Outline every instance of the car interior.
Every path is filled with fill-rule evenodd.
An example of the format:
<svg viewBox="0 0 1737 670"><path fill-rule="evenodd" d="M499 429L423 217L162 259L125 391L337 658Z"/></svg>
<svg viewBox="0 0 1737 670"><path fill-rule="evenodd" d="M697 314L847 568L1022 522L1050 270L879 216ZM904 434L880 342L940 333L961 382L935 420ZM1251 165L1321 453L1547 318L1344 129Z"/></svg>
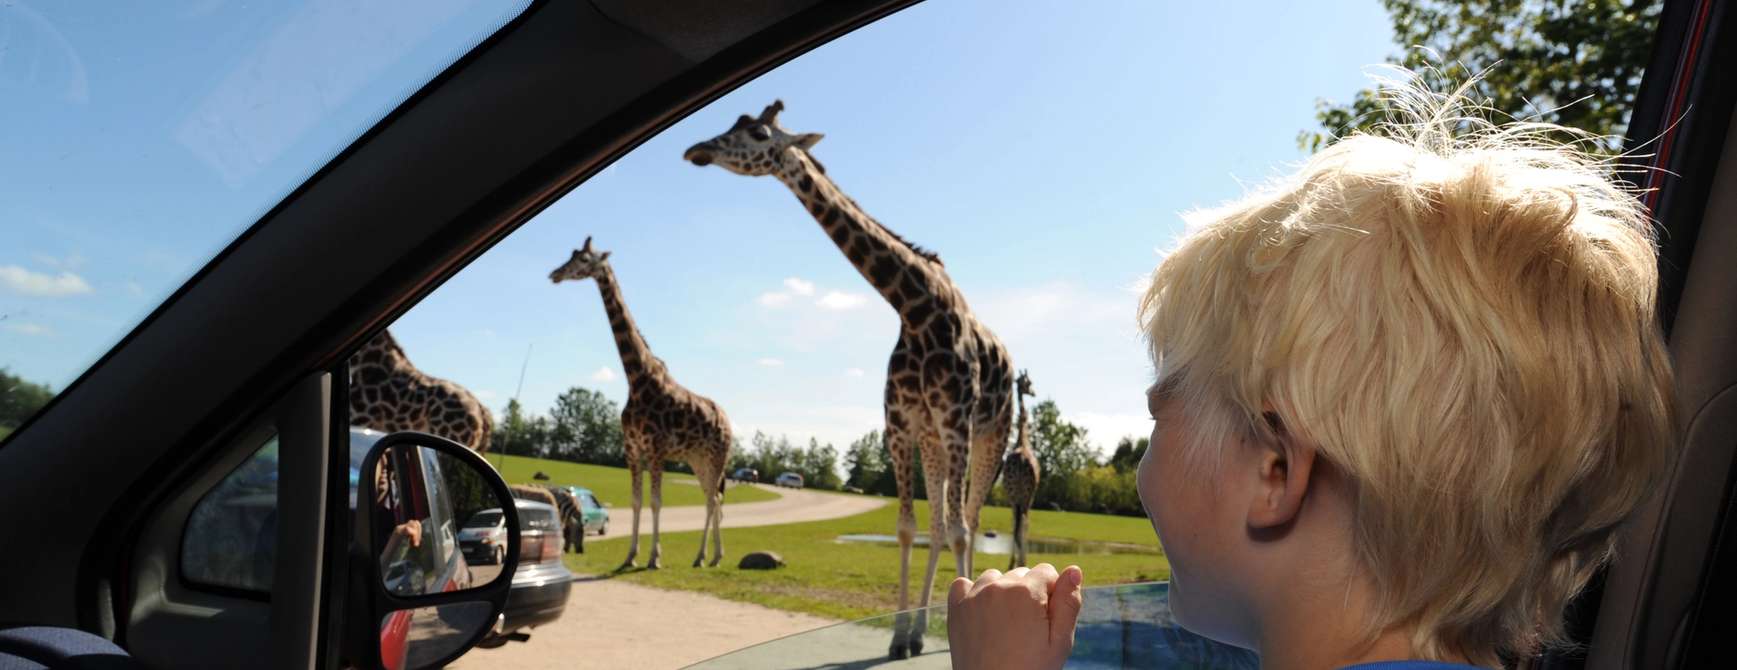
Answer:
<svg viewBox="0 0 1737 670"><path fill-rule="evenodd" d="M348 565L346 357L367 339L527 220L643 141L727 91L837 37L914 3L910 0L773 0L751 3L538 0L423 86L249 227L48 405L0 445L0 505L32 511L53 500L54 514L14 514L8 535L38 539L32 550L0 553L0 628L41 625L111 640L144 667L231 667L265 658L276 668L339 667ZM1737 65L1737 16L1726 2L1666 1L1654 51L1632 119L1630 149L1655 167L1640 176L1661 229L1661 309L1678 373L1682 449L1669 486L1625 532L1618 559L1570 611L1571 631L1585 646L1514 663L1545 668L1690 668L1728 665L1722 644L1737 633L1737 351L1737 229L1726 223L1737 219L1737 85L1723 75ZM275 560L269 594L189 584L180 568L181 539L190 510L227 475L275 437L279 455Z"/></svg>

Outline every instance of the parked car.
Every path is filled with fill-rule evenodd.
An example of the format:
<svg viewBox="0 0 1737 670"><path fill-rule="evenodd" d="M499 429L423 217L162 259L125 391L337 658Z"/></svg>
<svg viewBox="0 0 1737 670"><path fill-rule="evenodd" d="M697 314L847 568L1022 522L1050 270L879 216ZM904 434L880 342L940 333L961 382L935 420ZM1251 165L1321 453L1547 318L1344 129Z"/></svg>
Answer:
<svg viewBox="0 0 1737 670"><path fill-rule="evenodd" d="M546 503L516 498L516 504L521 522L519 563L514 573L499 633L484 641L480 646L499 646L517 632L558 619L563 613L574 576L562 562L563 537L560 518L556 508Z"/></svg>
<svg viewBox="0 0 1737 670"><path fill-rule="evenodd" d="M583 487L573 486L565 486L564 488L573 494L578 501L583 524L583 529L586 534L594 534L601 535L606 534L609 518L607 506L596 498L592 491Z"/></svg>
<svg viewBox="0 0 1737 670"><path fill-rule="evenodd" d="M732 473L731 478L736 481L753 483L759 481L759 474L756 469L744 467L736 470Z"/></svg>
<svg viewBox="0 0 1737 670"><path fill-rule="evenodd" d="M473 563L500 564L504 561L507 544L507 529L503 511L498 507L477 512L470 518L459 532L458 539L466 559Z"/></svg>
<svg viewBox="0 0 1737 670"><path fill-rule="evenodd" d="M786 472L781 474L776 478L775 482L776 486L792 488L803 488L804 482L802 475L791 472Z"/></svg>

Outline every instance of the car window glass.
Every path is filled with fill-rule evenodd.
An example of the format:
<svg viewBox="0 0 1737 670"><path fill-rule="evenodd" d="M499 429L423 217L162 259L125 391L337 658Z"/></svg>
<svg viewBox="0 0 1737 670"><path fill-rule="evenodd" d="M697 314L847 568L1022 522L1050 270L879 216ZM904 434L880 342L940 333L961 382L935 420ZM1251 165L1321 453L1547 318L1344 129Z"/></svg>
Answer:
<svg viewBox="0 0 1737 670"><path fill-rule="evenodd" d="M611 502L610 532L560 554L572 573L609 576L596 584L674 589L839 620L885 614L898 605L900 529L918 529L909 583L923 584L930 496L918 453L907 481L916 519L900 524L899 478L887 439L889 387L914 364L894 355L903 316L933 314L915 299L953 289L954 319L974 318L1004 346L1012 362L999 388L1026 369L1036 389L1022 400L1038 479L1027 516L1032 560L1083 565L1088 587L1168 579L1170 567L1143 509L1133 477L1153 427L1143 399L1154 370L1134 320L1141 284L1185 229L1182 213L1230 200L1313 155L1316 141L1357 120L1367 65L1407 58L1409 43L1395 44L1391 3L1360 0L1278 7L1243 3L1083 3L1063 11L1033 2L1023 14L986 0L914 4L735 87L642 143L528 220L388 326L404 356L402 376L450 381L454 403L485 408L494 425L487 458L514 486L589 488L579 500L588 510ZM660 491L645 477L636 511L627 450L661 412L634 405L643 390L676 386L716 406L669 423L730 431L723 467L724 569L685 569L703 543L705 464L694 448L664 463ZM978 570L1010 564L1015 520L1006 480L990 486L975 535ZM765 152L732 162L695 148L738 129L746 142L776 135L811 165L781 177L753 171ZM559 626L611 622L614 604L580 598L582 584ZM827 226L860 210L860 231L888 233L860 246ZM849 206L821 207L809 199L819 184ZM527 529L551 528L556 519L523 507ZM653 550L683 570L640 570ZM861 664L887 652L887 638L876 638L872 650L841 665ZM900 273L921 278L887 289L870 282ZM1222 32L1200 28L1235 26L1240 47L1226 49ZM1641 3L1635 22L1656 20L1657 3ZM956 568L948 557L935 583L944 586ZM739 568L752 552L770 572ZM1576 87L1544 108L1587 95ZM740 505L762 505L748 527ZM653 499L661 506L658 536L652 536ZM775 633L751 626L737 640ZM561 649L551 635L530 649ZM829 663L790 656L810 668Z"/></svg>
<svg viewBox="0 0 1737 670"><path fill-rule="evenodd" d="M274 436L202 498L194 507L185 527L180 558L182 575L190 583L269 593L275 563L278 456L278 439Z"/></svg>
<svg viewBox="0 0 1737 670"><path fill-rule="evenodd" d="M270 591L275 561L278 459L278 439L273 436L201 498L189 515L182 537L180 563L182 576L192 585L237 589L264 593ZM349 501L354 509L361 461L383 433L353 427L349 432ZM447 544L447 554L455 541L445 539L453 534L448 530L434 540Z"/></svg>
<svg viewBox="0 0 1737 670"><path fill-rule="evenodd" d="M527 530L553 530L556 526L555 515L547 510L532 508L520 508L520 515Z"/></svg>
<svg viewBox="0 0 1737 670"><path fill-rule="evenodd" d="M0 440L76 378L219 250L409 95L520 12L529 1L435 0L408 5L297 0L247 3L173 0L142 3L0 2L0 127L11 129L0 155L0 217L6 236L0 247L0 393Z"/></svg>

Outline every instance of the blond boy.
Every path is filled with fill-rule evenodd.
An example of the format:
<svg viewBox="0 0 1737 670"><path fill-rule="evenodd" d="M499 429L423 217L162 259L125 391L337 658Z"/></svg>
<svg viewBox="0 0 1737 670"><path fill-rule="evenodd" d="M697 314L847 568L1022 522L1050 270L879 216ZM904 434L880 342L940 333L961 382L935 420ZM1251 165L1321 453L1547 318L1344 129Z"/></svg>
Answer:
<svg viewBox="0 0 1737 670"><path fill-rule="evenodd" d="M1563 607L1611 555L1615 531L1661 479L1673 445L1672 372L1655 314L1656 252L1647 213L1632 193L1612 182L1611 166L1560 143L1570 131L1538 124L1491 125L1458 93L1438 95L1408 77L1383 88L1397 120L1379 134L1351 136L1314 156L1291 178L1220 208L1191 215L1193 229L1156 269L1139 309L1158 377L1146 398L1156 426L1139 475L1140 495L1171 564L1170 604L1179 623L1201 635L1257 651L1267 668L1499 667L1501 655L1522 659L1561 639ZM1071 648L1082 575L1044 566L954 581L949 624L955 668L1059 667Z"/></svg>

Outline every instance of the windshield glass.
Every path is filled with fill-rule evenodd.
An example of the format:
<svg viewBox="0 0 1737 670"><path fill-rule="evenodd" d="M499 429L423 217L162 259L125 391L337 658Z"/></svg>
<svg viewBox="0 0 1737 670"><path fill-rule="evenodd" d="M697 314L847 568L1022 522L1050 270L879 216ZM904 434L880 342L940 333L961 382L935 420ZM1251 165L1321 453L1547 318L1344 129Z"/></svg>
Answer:
<svg viewBox="0 0 1737 670"><path fill-rule="evenodd" d="M1259 668L1259 659L1253 652L1202 638L1177 625L1169 608L1168 585L1163 581L1085 589L1074 649L1065 667L1082 669L1139 668L1187 668L1203 670ZM689 667L696 670L875 667L885 662L887 636L899 615L890 614L830 626L746 648ZM951 662L947 637L946 606L928 608L928 641L923 653L897 665L900 669L950 668Z"/></svg>
<svg viewBox="0 0 1737 670"><path fill-rule="evenodd" d="M466 523L464 527L469 528L482 528L493 527L499 523L503 515L501 511L484 511L475 515Z"/></svg>
<svg viewBox="0 0 1737 670"><path fill-rule="evenodd" d="M521 11L526 1L434 0L416 3L414 12L390 3L354 3L319 0L243 3L186 0L148 3L0 2L0 126L10 130L0 160L0 342L0 402L8 407L0 426L1 440L74 380L223 247L410 94Z"/></svg>

